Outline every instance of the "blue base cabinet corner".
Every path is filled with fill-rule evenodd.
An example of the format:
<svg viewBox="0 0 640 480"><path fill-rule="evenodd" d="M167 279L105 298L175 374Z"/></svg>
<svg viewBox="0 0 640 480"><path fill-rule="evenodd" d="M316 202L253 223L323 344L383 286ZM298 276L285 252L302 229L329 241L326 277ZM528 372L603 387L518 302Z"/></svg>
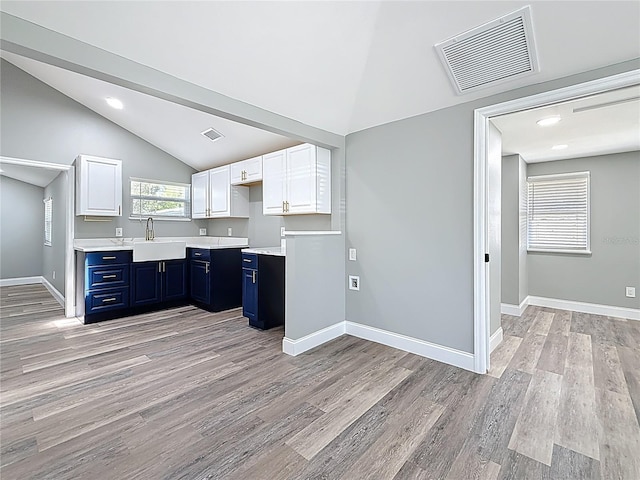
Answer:
<svg viewBox="0 0 640 480"><path fill-rule="evenodd" d="M261 255L249 253L242 253L242 259L243 275L242 279L243 309L243 315L249 319L249 325L259 329L269 329L284 324L285 308L285 256Z"/></svg>

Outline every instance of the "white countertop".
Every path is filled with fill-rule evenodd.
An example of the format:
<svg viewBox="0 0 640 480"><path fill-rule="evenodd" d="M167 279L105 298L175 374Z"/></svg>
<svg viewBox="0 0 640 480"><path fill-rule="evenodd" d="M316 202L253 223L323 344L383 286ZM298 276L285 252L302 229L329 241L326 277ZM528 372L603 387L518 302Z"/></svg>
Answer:
<svg viewBox="0 0 640 480"><path fill-rule="evenodd" d="M242 249L242 253L249 253L265 255L282 256L286 256L285 251L282 247L279 246L275 247L270 247L252 248L248 248Z"/></svg>
<svg viewBox="0 0 640 480"><path fill-rule="evenodd" d="M197 237L157 237L155 241L167 241L186 242L186 248L198 248L213 249L249 247L248 238L242 237L220 237L201 236ZM133 244L136 242L144 242L145 240L141 238L97 238L93 239L74 239L74 249L78 251L86 252L105 251L133 250Z"/></svg>

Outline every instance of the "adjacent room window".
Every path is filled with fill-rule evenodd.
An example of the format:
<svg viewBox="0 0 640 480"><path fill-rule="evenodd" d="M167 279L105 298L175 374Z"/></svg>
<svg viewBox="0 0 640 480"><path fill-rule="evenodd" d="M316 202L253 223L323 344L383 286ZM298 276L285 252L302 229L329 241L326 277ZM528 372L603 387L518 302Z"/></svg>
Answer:
<svg viewBox="0 0 640 480"><path fill-rule="evenodd" d="M190 192L190 184L185 184L151 180L136 178L130 178L131 212L131 218L143 218L152 217L156 219L183 220L190 220L191 211Z"/></svg>
<svg viewBox="0 0 640 480"><path fill-rule="evenodd" d="M564 174L529 177L527 181L528 187L527 212L527 251L533 251L572 253L590 253L590 210L589 199L590 175L588 171Z"/></svg>
<svg viewBox="0 0 640 480"><path fill-rule="evenodd" d="M45 212L44 217L44 246L52 246L52 198L50 197L47 199L43 200Z"/></svg>

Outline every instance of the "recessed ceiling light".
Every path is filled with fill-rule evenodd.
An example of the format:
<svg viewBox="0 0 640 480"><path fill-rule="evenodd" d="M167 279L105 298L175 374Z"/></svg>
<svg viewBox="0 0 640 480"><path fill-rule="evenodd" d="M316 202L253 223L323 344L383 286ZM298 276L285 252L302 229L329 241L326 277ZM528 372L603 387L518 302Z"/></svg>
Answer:
<svg viewBox="0 0 640 480"><path fill-rule="evenodd" d="M544 118L537 121L536 123L540 126L544 127L554 125L561 121L561 117L559 116L553 116L545 118Z"/></svg>
<svg viewBox="0 0 640 480"><path fill-rule="evenodd" d="M123 109L123 104L119 99L111 97L106 97L106 101L108 105L115 109Z"/></svg>
<svg viewBox="0 0 640 480"><path fill-rule="evenodd" d="M562 150L568 148L568 145L566 144L559 144L551 147L552 150Z"/></svg>

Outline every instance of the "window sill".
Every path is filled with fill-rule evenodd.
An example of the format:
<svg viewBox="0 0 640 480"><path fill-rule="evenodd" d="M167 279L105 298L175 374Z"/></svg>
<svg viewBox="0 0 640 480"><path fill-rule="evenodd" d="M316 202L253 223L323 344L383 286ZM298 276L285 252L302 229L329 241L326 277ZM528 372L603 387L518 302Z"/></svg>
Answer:
<svg viewBox="0 0 640 480"><path fill-rule="evenodd" d="M153 215L149 216L152 218L154 222L157 221L168 221L189 222L193 220L190 218L184 218L178 217L174 218L166 217L161 217L151 216ZM130 220L134 220L145 221L150 217L131 216L127 218Z"/></svg>
<svg viewBox="0 0 640 480"><path fill-rule="evenodd" d="M591 250L583 250L579 251L575 250L571 250L549 249L527 249L527 253L544 253L559 254L582 255L590 255L592 254Z"/></svg>

